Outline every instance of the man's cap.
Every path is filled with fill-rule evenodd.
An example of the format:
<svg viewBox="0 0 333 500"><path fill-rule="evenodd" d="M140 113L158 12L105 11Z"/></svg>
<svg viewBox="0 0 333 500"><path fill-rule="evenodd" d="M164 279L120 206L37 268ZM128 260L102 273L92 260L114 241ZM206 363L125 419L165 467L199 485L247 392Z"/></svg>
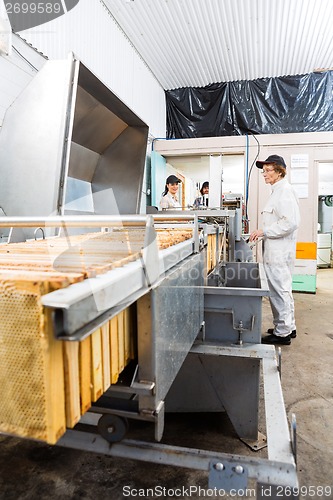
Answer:
<svg viewBox="0 0 333 500"><path fill-rule="evenodd" d="M286 164L283 158L283 157L276 155L271 155L264 161L256 161L256 166L261 169L262 169L265 164L273 164L281 166L284 168L287 168Z"/></svg>
<svg viewBox="0 0 333 500"><path fill-rule="evenodd" d="M166 184L180 183L182 182L178 177L174 175L169 175L171 176L168 176L166 180Z"/></svg>
<svg viewBox="0 0 333 500"><path fill-rule="evenodd" d="M209 187L209 183L210 182L206 181L202 184L202 188L204 188Z"/></svg>

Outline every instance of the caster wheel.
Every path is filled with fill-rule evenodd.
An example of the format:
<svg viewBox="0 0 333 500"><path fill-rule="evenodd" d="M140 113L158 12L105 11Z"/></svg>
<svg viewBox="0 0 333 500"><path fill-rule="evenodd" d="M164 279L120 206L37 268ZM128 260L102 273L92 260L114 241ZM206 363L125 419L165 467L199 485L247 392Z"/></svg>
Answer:
<svg viewBox="0 0 333 500"><path fill-rule="evenodd" d="M103 414L99 420L97 425L98 431L102 437L111 443L119 442L124 438L127 432L128 428L128 423L127 419L114 415L110 414Z"/></svg>

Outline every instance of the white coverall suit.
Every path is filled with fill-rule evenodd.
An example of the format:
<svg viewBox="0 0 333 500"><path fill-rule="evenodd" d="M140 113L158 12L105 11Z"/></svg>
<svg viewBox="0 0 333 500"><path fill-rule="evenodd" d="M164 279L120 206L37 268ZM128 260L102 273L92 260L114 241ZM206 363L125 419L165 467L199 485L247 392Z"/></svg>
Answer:
<svg viewBox="0 0 333 500"><path fill-rule="evenodd" d="M294 302L292 294L292 274L295 262L297 229L300 221L300 216L297 196L286 178L284 178L272 185L272 193L263 211L263 263L270 291L270 302L273 315L274 330L274 334L278 336L286 336L296 329L294 311Z"/></svg>

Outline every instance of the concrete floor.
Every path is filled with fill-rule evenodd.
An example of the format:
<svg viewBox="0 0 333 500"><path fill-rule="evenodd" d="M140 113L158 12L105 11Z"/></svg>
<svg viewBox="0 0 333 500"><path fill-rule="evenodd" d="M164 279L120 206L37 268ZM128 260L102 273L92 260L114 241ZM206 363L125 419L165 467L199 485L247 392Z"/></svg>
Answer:
<svg viewBox="0 0 333 500"><path fill-rule="evenodd" d="M333 318L333 269L319 269L316 294L295 294L298 339L293 340L291 346L282 346L282 384L287 414L296 413L298 441L298 474L300 485L305 493L299 498L306 499L333 498ZM133 490L130 496L126 495L126 487L137 490L157 487L171 489L194 486L207 489L207 477L205 473L181 468L108 457L91 453L49 446L41 443L0 435L0 499L8 500L53 499L91 499L96 500L133 498L137 496L143 498L172 498L172 495L161 496L156 489L154 495ZM167 415L163 442L178 445L224 452L265 457L265 450L255 453L238 440L226 414L192 415ZM268 300L263 301L263 331L272 325ZM137 434L151 432L150 424L138 422L133 432ZM192 495L193 499L205 497L202 491ZM226 495L215 498L232 498ZM251 498L247 496L233 498Z"/></svg>

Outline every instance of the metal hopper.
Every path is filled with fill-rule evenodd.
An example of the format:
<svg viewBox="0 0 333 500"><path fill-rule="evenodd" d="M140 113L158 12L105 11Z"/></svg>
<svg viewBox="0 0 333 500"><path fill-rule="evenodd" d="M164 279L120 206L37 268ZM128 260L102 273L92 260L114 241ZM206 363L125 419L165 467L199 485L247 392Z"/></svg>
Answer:
<svg viewBox="0 0 333 500"><path fill-rule="evenodd" d="M7 216L41 216L83 214L101 215L134 214L139 212L147 142L148 126L141 120L85 66L71 55L67 60L47 61L44 66L7 111L0 136L0 159L1 177L0 192L1 206ZM31 235L31 230L24 229L25 236Z"/></svg>

